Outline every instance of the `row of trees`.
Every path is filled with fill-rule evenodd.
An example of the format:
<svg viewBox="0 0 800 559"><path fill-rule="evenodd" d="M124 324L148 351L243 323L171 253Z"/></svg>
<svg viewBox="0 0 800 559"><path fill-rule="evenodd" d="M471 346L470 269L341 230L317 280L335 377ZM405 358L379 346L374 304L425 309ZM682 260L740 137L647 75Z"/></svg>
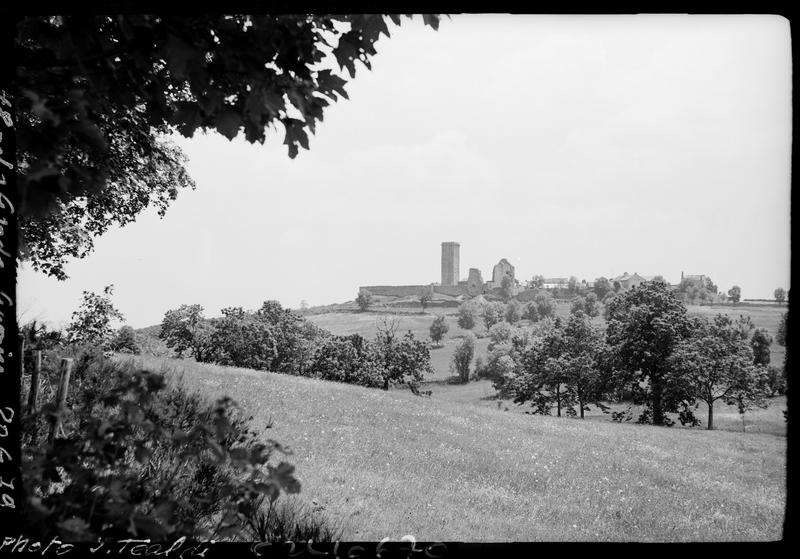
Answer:
<svg viewBox="0 0 800 559"><path fill-rule="evenodd" d="M605 330L593 324L585 311L575 304L567 320L547 318L528 328L519 328L507 323L496 323L489 328L490 345L486 363L477 363L476 374L491 378L501 394L532 406L534 413L582 416L591 403L606 411L603 402L624 401L645 406L637 420L658 425L673 424L667 414L676 413L683 424L698 425L694 412L702 401L708 406L707 428L713 428L714 404L720 401L737 406L742 413L753 406L764 405L765 398L785 390L786 369L769 366L769 349L772 339L764 329L755 329L748 317L734 319L721 314L711 319L689 316L685 306L665 284L649 282L613 297L607 304L608 321ZM633 419L629 412L614 413L615 419ZM779 342L785 343L785 325L779 332Z"/></svg>
<svg viewBox="0 0 800 559"><path fill-rule="evenodd" d="M199 305L184 305L165 314L159 335L178 356L193 356L197 361L305 376L386 389L393 383L419 382L424 374L432 371L430 363L430 347L426 341L416 339L410 331L402 336L398 334L399 319L386 317L378 323L377 334L373 340L368 340L359 335L336 336L318 327L291 310L282 308L277 301L267 301L256 311L247 311L239 307L223 308L221 318L208 319L203 316L203 308Z"/></svg>

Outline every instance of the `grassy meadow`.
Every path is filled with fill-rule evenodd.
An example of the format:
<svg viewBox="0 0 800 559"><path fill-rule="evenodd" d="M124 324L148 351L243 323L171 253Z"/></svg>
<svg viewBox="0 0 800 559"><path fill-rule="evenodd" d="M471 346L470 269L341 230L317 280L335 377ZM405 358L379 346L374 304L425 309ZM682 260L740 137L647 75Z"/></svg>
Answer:
<svg viewBox="0 0 800 559"><path fill-rule="evenodd" d="M765 432L736 432L677 429L509 413L498 407L487 381L440 388L453 390L450 398L413 396L408 390L384 391L300 377L200 364L190 361L137 357L142 366L166 372L169 379L213 397L230 395L255 417L254 427L262 427L271 419L275 426L264 434L292 447L291 460L303 485L301 496L343 529L344 540L377 540L411 534L421 540L500 541L581 540L650 541L775 540L781 537L785 496L785 437Z"/></svg>

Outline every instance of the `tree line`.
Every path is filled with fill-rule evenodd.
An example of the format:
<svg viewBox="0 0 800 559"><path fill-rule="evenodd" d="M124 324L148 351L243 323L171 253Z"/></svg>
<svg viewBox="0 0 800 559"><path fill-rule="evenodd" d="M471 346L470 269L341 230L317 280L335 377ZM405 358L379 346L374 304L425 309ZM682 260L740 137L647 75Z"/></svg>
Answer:
<svg viewBox="0 0 800 559"><path fill-rule="evenodd" d="M784 393L786 388L786 361L781 368L770 365L770 346L773 340L765 329L755 327L748 317L733 318L720 314L711 319L688 315L685 304L664 283L653 281L620 293L608 299L605 307L606 327L591 322L598 313L596 299L575 298L567 319L556 316L554 303L548 294L541 294L522 308L521 316L532 321L532 327L518 327L514 301L507 303L467 301L458 309L457 322L462 329L473 329L481 316L491 339L486 360L476 359L475 377L491 379L501 395L531 406L531 413L581 416L593 405L608 412L607 402L628 402L628 411L612 413L615 420L632 420L632 405L643 406L636 421L661 425L674 424L668 414L676 414L681 424L698 425L700 421L695 414L700 402L707 404L706 428L713 429L714 407L719 401L736 406L742 414L755 406L764 406L768 397ZM475 337L470 331L457 345L452 364L453 370L465 383L469 378L469 366L474 355ZM778 326L777 342L786 346L786 312Z"/></svg>

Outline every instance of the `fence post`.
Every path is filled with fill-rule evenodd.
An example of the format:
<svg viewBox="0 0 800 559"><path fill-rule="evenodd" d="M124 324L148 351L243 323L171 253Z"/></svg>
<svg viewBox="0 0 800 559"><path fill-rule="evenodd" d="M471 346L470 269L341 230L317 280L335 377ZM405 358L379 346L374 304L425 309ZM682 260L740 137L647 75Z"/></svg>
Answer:
<svg viewBox="0 0 800 559"><path fill-rule="evenodd" d="M38 403L38 398L39 386L42 363L42 351L38 350L35 355L34 367L31 373L31 381L27 405L27 414L31 414L36 412Z"/></svg>
<svg viewBox="0 0 800 559"><path fill-rule="evenodd" d="M65 407L73 360L66 358L62 358L60 365L60 374L59 383L56 400L56 413L62 413ZM57 429L60 425L60 418L54 417L51 423L50 433L47 441L52 444L55 438Z"/></svg>

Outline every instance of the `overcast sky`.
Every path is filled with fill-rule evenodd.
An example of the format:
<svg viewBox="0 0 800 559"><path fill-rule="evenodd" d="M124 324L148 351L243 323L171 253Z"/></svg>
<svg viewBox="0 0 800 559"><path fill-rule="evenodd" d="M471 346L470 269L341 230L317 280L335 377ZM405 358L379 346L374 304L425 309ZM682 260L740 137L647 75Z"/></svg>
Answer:
<svg viewBox="0 0 800 559"><path fill-rule="evenodd" d="M789 22L777 16L583 16L465 15L443 20L438 32L423 26L419 17L392 28L392 38L379 40L371 72L362 67L347 88L350 98L329 108L308 150L289 160L281 135L255 146L213 134L180 140L198 189L182 192L162 220L153 211L97 240L95 253L66 267L71 279L62 283L22 267L18 300L24 321L36 318L64 324L80 303L82 290L101 291L104 285L115 284L115 303L134 328L159 323L165 311L183 304L201 303L211 317L227 306L259 307L262 301L275 298L288 307L352 301L360 285L422 284L440 280L441 241L461 242L461 279L475 266L490 280L493 265L507 257L521 281L538 274L588 279L636 272L678 282L681 272L709 275L723 290L740 284L743 298L770 298L776 286L788 288L790 255L791 51Z"/></svg>

